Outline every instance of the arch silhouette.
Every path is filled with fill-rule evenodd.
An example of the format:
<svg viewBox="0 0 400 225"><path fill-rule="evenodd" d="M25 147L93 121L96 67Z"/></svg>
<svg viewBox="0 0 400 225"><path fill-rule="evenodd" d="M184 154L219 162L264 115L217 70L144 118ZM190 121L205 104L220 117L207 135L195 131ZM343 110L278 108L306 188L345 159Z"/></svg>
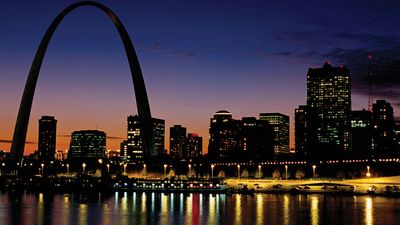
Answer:
<svg viewBox="0 0 400 225"><path fill-rule="evenodd" d="M31 110L35 89L43 59L50 41L56 29L66 15L77 8L84 6L92 6L101 10L109 16L118 31L124 46L128 61L131 73L140 123L144 144L144 157L148 159L149 158L156 155L155 149L153 147L153 133L150 108L144 81L140 65L131 40L125 28L120 20L115 14L114 12L104 5L91 1L82 1L73 4L64 9L53 21L47 30L38 48L33 61L31 67L25 86L14 131L10 157L11 161L15 163L22 160Z"/></svg>

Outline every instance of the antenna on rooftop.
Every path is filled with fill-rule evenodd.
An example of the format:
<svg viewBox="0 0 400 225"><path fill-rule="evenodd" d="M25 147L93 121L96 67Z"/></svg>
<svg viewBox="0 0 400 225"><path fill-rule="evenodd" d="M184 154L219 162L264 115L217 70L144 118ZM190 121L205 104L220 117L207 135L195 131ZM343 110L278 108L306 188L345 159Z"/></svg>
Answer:
<svg viewBox="0 0 400 225"><path fill-rule="evenodd" d="M369 53L368 56L368 78L369 86L369 90L368 97L369 95L368 102L368 110L371 111L372 111L373 98L372 89L372 74L373 76L371 63L372 59L372 53Z"/></svg>

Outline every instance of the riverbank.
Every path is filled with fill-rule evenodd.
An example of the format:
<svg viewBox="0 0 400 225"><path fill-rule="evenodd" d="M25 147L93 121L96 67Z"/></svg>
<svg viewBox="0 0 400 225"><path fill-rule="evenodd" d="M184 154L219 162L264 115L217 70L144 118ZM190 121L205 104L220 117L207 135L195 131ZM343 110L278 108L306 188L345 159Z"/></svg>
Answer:
<svg viewBox="0 0 400 225"><path fill-rule="evenodd" d="M371 178L365 179L337 180L316 179L318 180L284 180L262 179L227 179L226 183L229 188L239 189L245 186L250 189L254 189L254 192L259 193L293 193L316 194L339 194L362 195L380 195L385 196L400 197L400 176L394 177Z"/></svg>

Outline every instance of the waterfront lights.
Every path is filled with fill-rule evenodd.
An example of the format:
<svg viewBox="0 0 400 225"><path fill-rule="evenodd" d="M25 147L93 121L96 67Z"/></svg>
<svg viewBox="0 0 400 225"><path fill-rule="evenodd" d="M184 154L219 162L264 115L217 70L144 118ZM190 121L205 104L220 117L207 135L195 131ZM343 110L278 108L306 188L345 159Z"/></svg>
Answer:
<svg viewBox="0 0 400 225"><path fill-rule="evenodd" d="M44 173L44 165L46 164L42 163L41 162L41 167L42 177Z"/></svg>
<svg viewBox="0 0 400 225"><path fill-rule="evenodd" d="M147 173L146 164L143 164L143 174L145 177Z"/></svg>
<svg viewBox="0 0 400 225"><path fill-rule="evenodd" d="M188 177L191 177L191 164L188 164L189 174L188 172Z"/></svg>
<svg viewBox="0 0 400 225"><path fill-rule="evenodd" d="M86 163L82 163L82 170L84 174L85 172Z"/></svg>
<svg viewBox="0 0 400 225"><path fill-rule="evenodd" d="M162 165L164 166L164 178L166 178L166 170L168 165L166 164Z"/></svg>
<svg viewBox="0 0 400 225"><path fill-rule="evenodd" d="M371 176L370 171L370 166L367 166L367 171L366 176L369 177Z"/></svg>
<svg viewBox="0 0 400 225"><path fill-rule="evenodd" d="M237 165L238 173L238 179L240 179L240 164Z"/></svg>
<svg viewBox="0 0 400 225"><path fill-rule="evenodd" d="M213 178L214 177L213 172L215 165L213 164L211 164L211 178Z"/></svg>
<svg viewBox="0 0 400 225"><path fill-rule="evenodd" d="M288 165L285 165L285 180L287 180L288 176Z"/></svg>
<svg viewBox="0 0 400 225"><path fill-rule="evenodd" d="M314 165L312 166L313 170L313 179L315 179L316 171L316 167L318 166Z"/></svg>
<svg viewBox="0 0 400 225"><path fill-rule="evenodd" d="M126 174L127 163L126 165L126 162L123 166L124 170L124 174Z"/></svg>

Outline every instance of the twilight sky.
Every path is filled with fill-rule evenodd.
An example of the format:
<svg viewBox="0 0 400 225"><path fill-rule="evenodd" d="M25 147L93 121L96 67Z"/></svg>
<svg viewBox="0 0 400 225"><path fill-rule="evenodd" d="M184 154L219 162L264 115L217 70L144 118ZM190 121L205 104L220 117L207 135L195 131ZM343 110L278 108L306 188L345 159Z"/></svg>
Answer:
<svg viewBox="0 0 400 225"><path fill-rule="evenodd" d="M117 14L129 33L137 52L146 84L153 117L166 119L166 137L169 138L169 126L180 124L188 128L188 132L196 132L205 138L203 150L207 149L209 118L218 110L225 109L233 113L233 117L239 119L244 116L257 116L261 112L280 112L291 116L292 128L294 111L297 106L306 102L306 74L309 67L321 67L326 60L335 65L343 64L349 67L353 79L352 90L353 109L367 108L367 56L370 51L374 56L372 62L374 73L373 85L374 99L388 99L393 105L397 114L400 103L400 2L394 1L289 1L241 0L219 1L141 1L116 0L110 1L101 1ZM67 15L54 35L46 54L36 90L29 127L25 154L36 150L38 119L43 115L54 115L58 121L57 150L67 150L71 131L83 129L97 129L105 131L108 135L107 148L119 149L119 144L126 135L126 116L137 113L130 73L122 43L114 26L105 14L93 7L82 7ZM0 2L0 121L0 149L9 150L18 109L23 89L35 52L44 33L56 15L73 1L28 0Z"/></svg>

